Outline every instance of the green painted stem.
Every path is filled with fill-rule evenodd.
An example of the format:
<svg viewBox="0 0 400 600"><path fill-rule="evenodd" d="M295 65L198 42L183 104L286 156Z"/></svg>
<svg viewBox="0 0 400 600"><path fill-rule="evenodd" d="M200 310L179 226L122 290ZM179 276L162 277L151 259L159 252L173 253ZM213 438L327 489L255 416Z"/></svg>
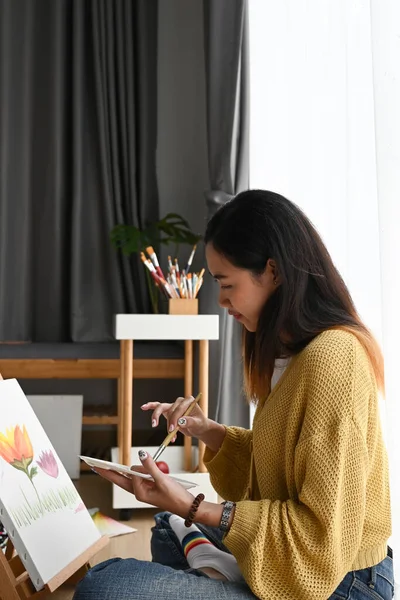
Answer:
<svg viewBox="0 0 400 600"><path fill-rule="evenodd" d="M30 482L31 480L32 485L34 489L39 502L40 507L42 514L43 516L44 514L44 510L40 497L36 488L34 484L32 479L30 478L28 473L27 472Z"/></svg>

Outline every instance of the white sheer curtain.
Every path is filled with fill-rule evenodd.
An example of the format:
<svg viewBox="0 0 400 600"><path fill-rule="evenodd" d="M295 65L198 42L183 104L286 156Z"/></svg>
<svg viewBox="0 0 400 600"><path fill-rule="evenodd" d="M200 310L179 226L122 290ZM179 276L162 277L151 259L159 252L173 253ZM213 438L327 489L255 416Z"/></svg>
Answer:
<svg viewBox="0 0 400 600"><path fill-rule="evenodd" d="M383 345L386 368L386 399L382 404L382 416L390 458L392 482L393 531L391 544L400 556L400 401L398 371L400 350L400 1L393 0L249 0L250 54L250 186L274 190L284 194L301 206L317 227L350 289L360 314ZM400 579L400 568L395 579Z"/></svg>

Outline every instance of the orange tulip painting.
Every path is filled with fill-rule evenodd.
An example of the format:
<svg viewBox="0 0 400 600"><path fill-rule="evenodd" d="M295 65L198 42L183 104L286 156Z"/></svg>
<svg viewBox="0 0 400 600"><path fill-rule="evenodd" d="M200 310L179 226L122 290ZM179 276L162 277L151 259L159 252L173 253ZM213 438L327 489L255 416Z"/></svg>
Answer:
<svg viewBox="0 0 400 600"><path fill-rule="evenodd" d="M6 434L0 433L0 455L5 461L21 470L25 470L31 463L33 459L33 450L31 442L25 426L24 424L22 431L18 424L14 429L6 429ZM13 464L18 462L18 466Z"/></svg>
<svg viewBox="0 0 400 600"><path fill-rule="evenodd" d="M0 433L0 457L16 469L25 473L31 482L37 497L43 515L43 508L41 500L34 484L33 479L37 474L37 467L33 466L29 469L33 459L33 448L27 431L25 425L21 428L18 424L14 428L6 429L6 434Z"/></svg>

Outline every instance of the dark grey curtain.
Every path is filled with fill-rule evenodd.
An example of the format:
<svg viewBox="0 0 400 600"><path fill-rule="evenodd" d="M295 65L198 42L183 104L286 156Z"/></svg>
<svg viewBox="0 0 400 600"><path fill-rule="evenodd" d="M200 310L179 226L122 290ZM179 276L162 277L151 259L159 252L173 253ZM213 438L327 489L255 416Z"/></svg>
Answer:
<svg viewBox="0 0 400 600"><path fill-rule="evenodd" d="M126 260L110 246L109 231L118 223L143 224L146 219L159 217L155 164L157 109L157 0L0 0L0 340L65 341L105 341L112 338L112 316L118 312L145 312L150 310L142 266L137 259Z"/></svg>
<svg viewBox="0 0 400 600"><path fill-rule="evenodd" d="M239 192L248 189L249 167L249 150L248 133L249 129L248 68L248 31L247 0L204 0L204 24L206 75L208 152L211 189L206 194L209 217L223 204ZM211 345L210 367L211 371L210 378L211 383L210 398L217 398L213 416L221 422L232 425L249 426L249 409L242 394L241 326L218 307L215 294L202 295L202 311L220 314L220 343Z"/></svg>

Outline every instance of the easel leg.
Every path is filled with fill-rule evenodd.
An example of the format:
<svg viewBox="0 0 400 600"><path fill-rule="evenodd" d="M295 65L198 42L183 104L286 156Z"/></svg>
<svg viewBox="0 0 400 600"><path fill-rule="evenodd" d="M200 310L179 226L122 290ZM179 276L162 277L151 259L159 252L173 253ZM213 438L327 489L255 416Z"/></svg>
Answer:
<svg viewBox="0 0 400 600"><path fill-rule="evenodd" d="M209 340L200 340L199 345L199 390L202 394L199 404L206 417L208 417L208 404L209 382ZM205 444L199 440L199 472L207 472L203 459L205 448Z"/></svg>
<svg viewBox="0 0 400 600"><path fill-rule="evenodd" d="M16 554L9 561L0 549L0 596L1 600L22 600L26 599L41 600L50 596L64 583L73 584L83 577L88 568L88 561L92 558L109 543L108 537L103 536L72 561L50 580L46 584L40 591L36 591L32 581L19 556ZM9 547L13 548L11 542Z"/></svg>
<svg viewBox="0 0 400 600"><path fill-rule="evenodd" d="M5 556L0 549L0 579L1 583L0 596L3 600L21 600L16 588L15 577L7 560Z"/></svg>
<svg viewBox="0 0 400 600"><path fill-rule="evenodd" d="M14 551L14 547L12 543L10 538L8 538L5 555L6 559L9 561L12 559Z"/></svg>
<svg viewBox="0 0 400 600"><path fill-rule="evenodd" d="M131 465L132 426L133 383L133 340L122 340L120 345L125 347L122 352L121 371L122 412L123 416L122 431L122 464L129 466Z"/></svg>
<svg viewBox="0 0 400 600"><path fill-rule="evenodd" d="M185 364L184 391L185 398L193 394L193 340L186 340L185 343L185 358L184 356ZM184 467L185 471L192 471L192 439L186 435L184 438Z"/></svg>

